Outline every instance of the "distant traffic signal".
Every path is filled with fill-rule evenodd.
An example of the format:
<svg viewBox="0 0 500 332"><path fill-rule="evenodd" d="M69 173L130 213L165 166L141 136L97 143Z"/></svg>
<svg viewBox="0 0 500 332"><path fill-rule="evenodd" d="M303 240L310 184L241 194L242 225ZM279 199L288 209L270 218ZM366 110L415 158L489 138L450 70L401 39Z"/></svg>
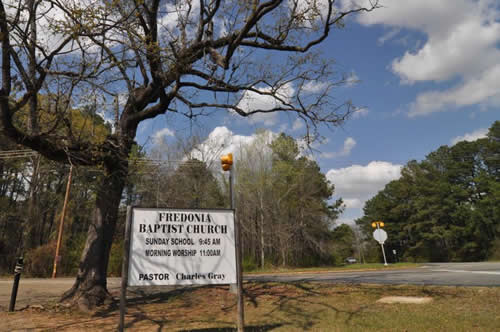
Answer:
<svg viewBox="0 0 500 332"><path fill-rule="evenodd" d="M229 153L226 155L221 156L221 160L222 168L224 171L229 171L231 168L233 164L233 157L232 153Z"/></svg>
<svg viewBox="0 0 500 332"><path fill-rule="evenodd" d="M373 228L377 228L377 226L381 228L383 228L385 224L384 223L383 221L373 221L375 222L371 222L373 223L371 224Z"/></svg>

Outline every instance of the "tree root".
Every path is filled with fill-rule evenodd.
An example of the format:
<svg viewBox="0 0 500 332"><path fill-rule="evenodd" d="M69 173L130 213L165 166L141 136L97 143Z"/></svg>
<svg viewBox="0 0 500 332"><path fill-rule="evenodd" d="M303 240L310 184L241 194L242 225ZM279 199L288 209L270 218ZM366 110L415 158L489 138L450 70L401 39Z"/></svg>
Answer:
<svg viewBox="0 0 500 332"><path fill-rule="evenodd" d="M64 293L59 302L63 302L75 307L85 312L89 312L94 310L99 307L104 305L108 305L114 302L114 298L103 285L95 285L89 288L82 289L77 282L73 287Z"/></svg>

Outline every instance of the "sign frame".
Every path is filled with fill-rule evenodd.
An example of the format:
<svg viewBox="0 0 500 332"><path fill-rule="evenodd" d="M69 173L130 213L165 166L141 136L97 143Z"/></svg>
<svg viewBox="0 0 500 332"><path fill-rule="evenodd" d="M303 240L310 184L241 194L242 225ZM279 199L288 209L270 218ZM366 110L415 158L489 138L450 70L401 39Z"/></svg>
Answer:
<svg viewBox="0 0 500 332"><path fill-rule="evenodd" d="M130 236L128 274L128 286L197 285L224 284L233 284L237 282L236 265L236 250L235 211L230 209L197 209L175 208L154 208L134 207L132 213Z"/></svg>
<svg viewBox="0 0 500 332"><path fill-rule="evenodd" d="M132 238L133 214L134 209L153 210L166 210L189 211L195 211L206 212L210 211L223 212L232 212L233 216L232 220L233 224L232 227L234 243L234 251L235 263L236 279L233 283L237 283L238 279L238 270L237 266L238 252L238 236L237 231L239 226L236 220L236 212L234 208L229 209L225 208L199 209L194 209L170 207L155 207L133 206L127 206L124 240L122 267L121 287L120 298L120 317L118 329L120 331L124 331L124 320L126 309L126 295L129 282L130 260L132 245L131 246ZM155 285L135 285L132 287L142 287L155 286ZM208 283L208 285L225 284L231 284L228 282L224 283ZM189 286L187 282L181 285ZM193 283L197 285L201 283Z"/></svg>

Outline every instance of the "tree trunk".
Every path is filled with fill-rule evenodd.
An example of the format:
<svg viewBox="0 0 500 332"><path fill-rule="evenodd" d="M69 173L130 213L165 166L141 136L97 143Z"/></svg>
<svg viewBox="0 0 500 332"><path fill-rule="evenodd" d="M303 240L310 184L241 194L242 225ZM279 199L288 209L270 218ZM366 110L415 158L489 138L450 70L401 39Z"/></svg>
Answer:
<svg viewBox="0 0 500 332"><path fill-rule="evenodd" d="M260 222L261 220L260 227L260 250L261 250L260 254L261 268L264 269L265 267L265 248L264 229L264 225L265 219L263 211L261 209L260 218Z"/></svg>
<svg viewBox="0 0 500 332"><path fill-rule="evenodd" d="M107 166L108 170L102 178L98 186L94 215L88 230L86 242L81 257L78 274L75 283L72 288L63 295L61 301L71 301L83 310L88 310L100 305L112 302L112 298L107 289L107 269L110 251L117 220L118 211L127 175L128 166L126 158L116 156L116 162L111 166Z"/></svg>
<svg viewBox="0 0 500 332"><path fill-rule="evenodd" d="M24 227L25 234L24 238L25 242L23 247L26 249L31 249L37 247L37 236L39 232L39 213L37 208L39 203L38 199L39 195L38 191L39 189L39 173L40 168L41 156L37 154L33 159L33 170L30 182L29 190L28 207L27 216Z"/></svg>
<svg viewBox="0 0 500 332"><path fill-rule="evenodd" d="M18 172L17 169L14 173L12 184L12 188L9 195L9 205L7 206L11 207L17 199L18 181ZM16 198L14 198L14 195L16 195Z"/></svg>

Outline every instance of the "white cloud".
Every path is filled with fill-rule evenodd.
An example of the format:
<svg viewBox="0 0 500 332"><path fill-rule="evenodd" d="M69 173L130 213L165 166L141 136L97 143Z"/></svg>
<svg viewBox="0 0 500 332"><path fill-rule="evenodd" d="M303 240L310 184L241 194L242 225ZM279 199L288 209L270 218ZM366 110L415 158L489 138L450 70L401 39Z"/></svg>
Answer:
<svg viewBox="0 0 500 332"><path fill-rule="evenodd" d="M468 142L474 141L487 136L488 130L487 128L482 128L474 131L470 133L467 133L462 136L458 136L454 138L451 140L451 144L454 145L461 141L470 141Z"/></svg>
<svg viewBox="0 0 500 332"><path fill-rule="evenodd" d="M410 50L392 61L391 70L400 77L402 83L408 83L428 81L440 82L453 79L460 80L455 86L438 91L422 92L410 106L410 116L425 115L440 111L444 111L477 104L500 105L500 7L495 0L381 0L382 7L370 13L358 16L359 22L364 25L384 25L393 29L408 29L423 32L427 37L426 41L414 51ZM392 37L396 30L392 30L381 38L384 42ZM354 1L344 0L342 5L349 6ZM367 0L355 2L367 4Z"/></svg>
<svg viewBox="0 0 500 332"><path fill-rule="evenodd" d="M395 28L397 29L391 29L377 40L377 42L379 45L383 45L386 41L388 41L392 39L398 34L400 33L401 29Z"/></svg>
<svg viewBox="0 0 500 332"><path fill-rule="evenodd" d="M153 142L157 145L159 145L163 143L164 137L168 136L173 137L175 136L175 132L172 130L168 128L164 128L158 131L153 134Z"/></svg>
<svg viewBox="0 0 500 332"><path fill-rule="evenodd" d="M296 12L295 17L303 19L295 22L305 27L311 28L320 20L324 21L328 8L328 4L327 0L288 0L287 4L289 8L295 8Z"/></svg>
<svg viewBox="0 0 500 332"><path fill-rule="evenodd" d="M356 140L351 137L349 137L345 139L343 146L341 150L336 152L325 152L321 154L321 157L326 158L331 158L348 156L356 145Z"/></svg>
<svg viewBox="0 0 500 332"><path fill-rule="evenodd" d="M361 216L349 217L339 217L336 221L336 225L346 224L352 227L356 226L355 225L355 221L354 220L362 216L360 215Z"/></svg>
<svg viewBox="0 0 500 332"><path fill-rule="evenodd" d="M129 96L128 92L123 92L118 94L118 103L120 107L124 107L126 104L128 100Z"/></svg>
<svg viewBox="0 0 500 332"><path fill-rule="evenodd" d="M359 82L359 77L355 74L357 73L352 72L346 79L346 85L349 87L353 86Z"/></svg>
<svg viewBox="0 0 500 332"><path fill-rule="evenodd" d="M258 110L266 111L281 107L283 106L283 102L288 104L295 93L295 90L292 84L285 84L275 93L276 97L266 94L261 94L251 91L246 91L237 106L247 113ZM278 123L279 112L271 112L267 113L263 112L264 113L257 113L249 117L249 123L261 123L267 126L272 126ZM272 89L266 87L258 90L264 93L269 93Z"/></svg>
<svg viewBox="0 0 500 332"><path fill-rule="evenodd" d="M349 208L359 208L359 209L363 208L364 203L361 199L357 198L348 198L344 199L344 204Z"/></svg>
<svg viewBox="0 0 500 332"><path fill-rule="evenodd" d="M49 53L59 46L63 39L63 36L59 33L54 33L54 29L50 26L51 22L64 20L64 12L56 6L44 2L40 2L37 6L39 13L44 12L44 15L40 15L36 18L37 34L37 43L45 48L46 52ZM20 6L20 1L11 0L3 1L6 12L9 17L9 20L14 20L15 15L19 14L18 21L21 30L25 30L29 15L27 6ZM38 51L36 56L42 56ZM20 7L21 9L20 13L17 12ZM69 50L65 47L65 51Z"/></svg>
<svg viewBox="0 0 500 332"><path fill-rule="evenodd" d="M161 17L159 23L160 29L160 33L173 34L175 35L179 33L181 25L181 21L187 22L186 27L187 36L192 37L196 29L195 23L198 19L200 10L199 9L199 1L176 1L175 3L171 2L165 2L162 13L167 13Z"/></svg>
<svg viewBox="0 0 500 332"><path fill-rule="evenodd" d="M325 82L312 81L308 81L303 85L302 90L303 91L307 93L319 93L323 91L327 88L329 84Z"/></svg>
<svg viewBox="0 0 500 332"><path fill-rule="evenodd" d="M235 134L225 126L221 126L213 129L213 131L208 135L207 139L200 144L191 151L190 157L206 162L209 166L218 165L220 158L220 156L229 153L233 153L233 158L236 159L242 148L249 145L256 139L257 135L255 134L247 136L243 135L237 135ZM265 131L265 142L270 143L278 135L270 131Z"/></svg>
<svg viewBox="0 0 500 332"><path fill-rule="evenodd" d="M354 119L358 119L367 115L368 115L369 111L369 109L367 108L359 108L352 114L352 118Z"/></svg>
<svg viewBox="0 0 500 332"><path fill-rule="evenodd" d="M477 77L471 78L463 83L453 88L442 91L431 91L420 94L410 106L409 116L412 117L422 115L426 115L435 112L444 111L449 106L455 107L468 106L478 104L485 104L500 105L500 64L491 68Z"/></svg>
<svg viewBox="0 0 500 332"><path fill-rule="evenodd" d="M278 112L273 112L269 113L257 113L249 117L249 123L252 124L258 124L258 123L262 124L267 127L271 127L275 125L279 122L279 116Z"/></svg>
<svg viewBox="0 0 500 332"><path fill-rule="evenodd" d="M355 147L356 143L356 142L352 137L348 137L344 142L343 148L341 152L338 154L341 156L346 156L350 154L351 150Z"/></svg>
<svg viewBox="0 0 500 332"><path fill-rule="evenodd" d="M358 209L362 208L365 202L372 197L379 191L383 189L385 185L391 181L399 178L402 167L402 165L394 164L383 161L371 161L367 166L357 165L353 165L345 168L329 170L326 174L327 179L335 185L335 195L343 198L347 208Z"/></svg>

